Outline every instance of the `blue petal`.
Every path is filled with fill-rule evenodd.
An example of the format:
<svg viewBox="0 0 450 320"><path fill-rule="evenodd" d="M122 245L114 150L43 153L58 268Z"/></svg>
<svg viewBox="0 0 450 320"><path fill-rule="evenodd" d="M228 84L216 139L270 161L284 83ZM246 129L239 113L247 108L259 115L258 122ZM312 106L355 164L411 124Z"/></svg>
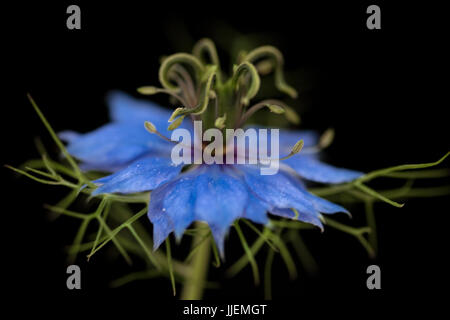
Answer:
<svg viewBox="0 0 450 320"><path fill-rule="evenodd" d="M239 166L241 170L244 174L244 178L248 186L257 197L261 199L261 203L268 203L270 212L285 217L293 218L295 215L291 208L298 210L299 216L299 220L313 224L322 227L319 217L321 213L325 213L348 212L345 208L318 197L308 192L301 183L288 173L284 171L280 171L275 175L261 175L257 166Z"/></svg>
<svg viewBox="0 0 450 320"><path fill-rule="evenodd" d="M261 175L258 166L240 166L241 171L244 172L244 178L248 186L255 195L266 202L273 208L289 209L294 208L300 212L307 214L316 215L319 213L313 205L291 181L286 175L281 172L281 171L274 175Z"/></svg>
<svg viewBox="0 0 450 320"><path fill-rule="evenodd" d="M247 190L240 178L235 176L232 170L223 166L210 165L201 167L181 175L176 179L157 188L152 193L149 208L149 217L154 225L155 238L153 243L156 249L163 240L160 236L166 234L168 230L175 231L178 238L184 231L194 220L207 222L211 229L215 240L222 255L224 251L224 238L232 222L243 215L247 202ZM166 217L166 221L161 217Z"/></svg>
<svg viewBox="0 0 450 320"><path fill-rule="evenodd" d="M301 212L297 211L298 215L297 219L303 222L309 223L318 227L323 231L323 225L320 219L320 215L316 215L308 214ZM294 211L291 209L272 208L271 212L272 214L280 216L285 218L294 219L296 215Z"/></svg>
<svg viewBox="0 0 450 320"><path fill-rule="evenodd" d="M149 218L154 225L154 249L158 248L168 235L175 230L176 237L181 237L184 231L194 220L195 190L194 191L195 175L189 173L178 176L180 177L157 188L152 192L149 207L148 214Z"/></svg>
<svg viewBox="0 0 450 320"><path fill-rule="evenodd" d="M77 132L69 130L66 130L58 133L58 136L61 140L65 142L70 143L80 138L81 134Z"/></svg>
<svg viewBox="0 0 450 320"><path fill-rule="evenodd" d="M112 121L126 123L142 124L145 121L152 121L155 125L159 124L163 124L167 125L168 120L171 115L170 110L161 107L155 103L146 100L136 99L131 96L119 91L115 91L108 94L107 98L107 102L109 109L110 117Z"/></svg>
<svg viewBox="0 0 450 320"><path fill-rule="evenodd" d="M161 244L169 235L172 231L173 229L173 225L169 218L166 216L162 215L158 215L154 217L152 221L153 225L153 249L156 250Z"/></svg>
<svg viewBox="0 0 450 320"><path fill-rule="evenodd" d="M249 191L249 195L247 203L243 217L253 221L253 222L263 224L267 224L269 221L267 214L267 212L269 209L269 205L255 196L250 192Z"/></svg>
<svg viewBox="0 0 450 320"><path fill-rule="evenodd" d="M314 195L307 191L303 183L299 180L287 173L283 173L292 184L297 187L297 189L301 192L303 196L311 202L315 209L322 213L331 214L339 212L343 212L349 214L348 210L339 205L338 205L327 200Z"/></svg>
<svg viewBox="0 0 450 320"><path fill-rule="evenodd" d="M164 239L160 236L167 233L166 237L171 231L175 231L176 237L181 237L184 231L194 220L195 214L194 209L196 197L195 186L195 172L189 172L181 175L177 178L159 187L152 191L148 213L149 218L154 225L154 249L158 248Z"/></svg>
<svg viewBox="0 0 450 320"><path fill-rule="evenodd" d="M89 133L83 134L76 137L72 135L73 140L68 144L67 149L69 153L78 159L86 163L88 168L110 171L113 168L120 168L125 166L137 158L151 152L155 153L160 152L169 156L172 145L153 134L151 134L145 130L144 125L124 124L114 123L105 125Z"/></svg>
<svg viewBox="0 0 450 320"><path fill-rule="evenodd" d="M171 180L178 175L182 167L181 165L177 166L173 165L170 158L163 158L145 157L134 162L126 168L113 174L94 181L97 184L101 184L101 186L94 191L93 195L105 193L112 193L116 192L121 193L133 193L152 190L164 183Z"/></svg>
<svg viewBox="0 0 450 320"><path fill-rule="evenodd" d="M299 154L283 161L283 163L287 164L293 169L302 177L309 180L317 182L326 183L341 183L351 181L357 179L364 174L360 172L347 169L339 168L323 163L316 159L310 156L304 155Z"/></svg>
<svg viewBox="0 0 450 320"><path fill-rule="evenodd" d="M229 227L233 221L243 215L247 202L248 197L247 190L241 179L234 176L232 170L224 166L214 166L205 167L204 173L200 174L197 179L197 199L195 209L196 219L201 220L205 220L210 226L219 251L223 256L224 250L224 237Z"/></svg>
<svg viewBox="0 0 450 320"><path fill-rule="evenodd" d="M85 170L99 170L112 172L123 168L139 157L149 154L161 153L166 156L170 156L171 144L157 136L149 133L144 128L144 121L151 121L157 128L159 132L170 138L172 132L167 129L171 111L160 107L153 103L135 98L120 92L113 92L108 95L108 102L110 109L110 116L113 122L86 134L81 134L71 131L64 131L59 134L60 138L69 143L68 148L69 153L83 162L80 167ZM184 121L180 127L193 131L191 121Z"/></svg>

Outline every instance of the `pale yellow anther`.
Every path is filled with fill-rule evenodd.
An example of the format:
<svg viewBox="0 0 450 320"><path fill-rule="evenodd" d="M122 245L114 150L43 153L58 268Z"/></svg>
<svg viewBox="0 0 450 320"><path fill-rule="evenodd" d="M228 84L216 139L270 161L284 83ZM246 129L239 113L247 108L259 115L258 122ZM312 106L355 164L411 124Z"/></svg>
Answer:
<svg viewBox="0 0 450 320"><path fill-rule="evenodd" d="M322 149L327 148L333 142L335 134L335 132L333 128L329 128L321 135L318 146Z"/></svg>
<svg viewBox="0 0 450 320"><path fill-rule="evenodd" d="M144 125L146 130L150 132L151 133L156 133L157 131L157 130L154 124L148 121L145 121Z"/></svg>
<svg viewBox="0 0 450 320"><path fill-rule="evenodd" d="M143 87L139 87L137 90L140 94L147 95L153 95L157 93L158 93L158 88L157 88L153 86L141 86Z"/></svg>
<svg viewBox="0 0 450 320"><path fill-rule="evenodd" d="M179 127L184 119L185 116L181 116L176 119L169 125L168 130L172 131L173 130Z"/></svg>
<svg viewBox="0 0 450 320"><path fill-rule="evenodd" d="M168 122L170 122L174 121L174 119L185 109L182 107L178 107L180 108L176 108L169 119Z"/></svg>
<svg viewBox="0 0 450 320"><path fill-rule="evenodd" d="M225 122L227 118L227 116L225 113L224 116L220 117L218 117L215 121L215 127L221 129L223 129L225 126Z"/></svg>
<svg viewBox="0 0 450 320"><path fill-rule="evenodd" d="M285 110L282 106L280 106L273 104L268 104L267 107L272 112L276 114L282 114L286 111Z"/></svg>
<svg viewBox="0 0 450 320"><path fill-rule="evenodd" d="M291 154L295 154L299 153L302 149L304 145L304 141L303 140L299 140L293 147L291 151Z"/></svg>

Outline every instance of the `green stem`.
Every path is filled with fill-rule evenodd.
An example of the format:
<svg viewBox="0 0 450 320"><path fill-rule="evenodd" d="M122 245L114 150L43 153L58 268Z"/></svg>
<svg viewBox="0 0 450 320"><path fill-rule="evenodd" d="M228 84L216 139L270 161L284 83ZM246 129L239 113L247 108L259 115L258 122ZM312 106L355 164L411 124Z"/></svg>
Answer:
<svg viewBox="0 0 450 320"><path fill-rule="evenodd" d="M374 212L374 204L372 200L366 200L365 203L366 218L368 226L370 227L370 232L368 236L369 240L369 242L375 252L376 253L378 249L377 248L378 243L377 242L377 233L376 222Z"/></svg>
<svg viewBox="0 0 450 320"><path fill-rule="evenodd" d="M204 236L210 231L206 230L201 230L201 228L194 237L192 245L194 247L198 246L197 252L195 254L192 259L191 266L191 273L189 278L188 276L182 290L181 299L184 300L198 300L202 299L203 293L205 287L209 265L210 261L211 241L203 241L200 245L199 243ZM200 227L203 225L197 221L196 227Z"/></svg>

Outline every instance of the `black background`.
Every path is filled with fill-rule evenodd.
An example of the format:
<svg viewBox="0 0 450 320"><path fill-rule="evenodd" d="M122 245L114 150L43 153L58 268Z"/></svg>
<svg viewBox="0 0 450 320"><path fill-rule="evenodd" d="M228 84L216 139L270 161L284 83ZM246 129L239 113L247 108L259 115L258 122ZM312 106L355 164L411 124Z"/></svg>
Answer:
<svg viewBox="0 0 450 320"><path fill-rule="evenodd" d="M27 91L32 95L56 131L70 128L84 132L93 129L108 121L104 97L110 89L120 89L132 93L140 85L156 85L160 56L182 50L189 50L194 40L207 36L216 41L223 56L230 42L220 31L225 27L257 36L257 44L275 44L285 53L287 77L301 91L298 106L302 114L304 127L322 130L333 126L337 134L335 142L326 153L332 164L367 171L398 164L435 161L448 151L448 50L443 43L449 40L442 8L423 3L395 5L377 2L382 9L382 30L368 30L365 25L367 3L310 5L279 1L271 3L211 2L202 4L141 2L105 3L95 5L86 1L75 1L82 9L82 30L66 30L66 1L52 4L22 3L5 12L7 20L6 34L8 58L5 65L12 73L8 80L13 98L2 109L3 163L17 165L36 155L33 139L38 136L51 145L47 133L26 99ZM338 302L337 311L351 312L355 306L366 306L370 311L401 300L425 305L425 297L435 296L439 287L445 288L448 250L447 230L448 198L409 200L402 210L381 203L375 207L379 226L380 251L378 258L372 262L354 238L330 230L307 233L306 240L320 267L320 276L309 278L300 270L299 280L290 283L280 259L275 265L273 296L280 309L296 312L313 308L311 303L320 303L322 313L330 303ZM107 296L144 298L149 308L162 307L160 301L172 299L170 285L167 279L134 283L112 291L108 287L109 281L131 270L121 261L111 262L100 254L87 264L82 257L78 261L83 271L83 290L72 293L65 288L66 266L64 247L72 241L77 225L68 218L50 222L42 205L55 202L62 195L59 189L36 184L2 169L2 181L7 189L3 204L3 265L8 268L5 274L10 296L46 302L41 306L51 306L50 301L90 301ZM238 302L263 300L263 289L253 287L250 269L233 280L223 279L224 289L207 291L206 298ZM368 291L365 285L367 265L380 264L382 272L382 291ZM242 253L233 233L227 247L232 261ZM363 222L362 209L357 206L353 223ZM213 276L221 277L219 269Z"/></svg>

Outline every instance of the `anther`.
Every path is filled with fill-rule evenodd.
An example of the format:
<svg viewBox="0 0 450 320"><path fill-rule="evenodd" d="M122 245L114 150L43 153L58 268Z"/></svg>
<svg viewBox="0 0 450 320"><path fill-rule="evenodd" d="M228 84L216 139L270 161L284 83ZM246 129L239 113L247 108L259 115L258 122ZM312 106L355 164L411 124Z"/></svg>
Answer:
<svg viewBox="0 0 450 320"><path fill-rule="evenodd" d="M330 146L334 139L334 134L335 136L334 130L333 128L329 128L322 134L317 145L310 147L308 147L304 149L304 153L316 153Z"/></svg>
<svg viewBox="0 0 450 320"><path fill-rule="evenodd" d="M168 130L172 131L173 130L179 127L184 119L185 116L181 116L176 119L168 126Z"/></svg>
<svg viewBox="0 0 450 320"><path fill-rule="evenodd" d="M166 89L154 87L155 86L143 86L136 89L140 94L147 95L154 95L160 93L164 93L176 99L182 104L185 106L189 105L186 100L174 91Z"/></svg>
<svg viewBox="0 0 450 320"><path fill-rule="evenodd" d="M295 144L291 150L291 151L288 155L284 157L279 159L280 161L285 160L293 156L301 151L304 145L304 141L303 140L304 139L300 140Z"/></svg>
<svg viewBox="0 0 450 320"><path fill-rule="evenodd" d="M187 148L191 148L193 146L189 146L170 139L163 135L158 131L156 127L152 122L146 121L145 120L144 125L145 128L149 133L153 134L155 134L159 137L168 142L175 144L179 144Z"/></svg>
<svg viewBox="0 0 450 320"><path fill-rule="evenodd" d="M258 161L267 164L271 162L269 161L282 161L288 159L293 156L297 154L303 149L304 143L303 139L297 141L295 145L292 147L291 152L287 155L281 158L276 159L264 158L265 159L259 158Z"/></svg>
<svg viewBox="0 0 450 320"><path fill-rule="evenodd" d="M241 127L254 113L266 107L272 112L276 114L284 114L287 120L297 125L300 121L300 118L296 112L293 109L282 102L277 100L269 99L270 100L265 100L258 103L248 108L246 112L242 116L239 121L237 127Z"/></svg>
<svg viewBox="0 0 450 320"><path fill-rule="evenodd" d="M333 128L328 128L321 136L319 142L319 144L318 144L321 149L327 148L333 142L335 133Z"/></svg>
<svg viewBox="0 0 450 320"><path fill-rule="evenodd" d="M155 134L164 140L173 143L178 143L175 141L173 141L163 135L159 132L154 124L148 121L145 121L144 126L147 131L153 134Z"/></svg>
<svg viewBox="0 0 450 320"><path fill-rule="evenodd" d="M225 122L227 118L227 116L225 113L224 116L220 117L218 117L215 121L215 127L221 129L223 129L225 126Z"/></svg>

